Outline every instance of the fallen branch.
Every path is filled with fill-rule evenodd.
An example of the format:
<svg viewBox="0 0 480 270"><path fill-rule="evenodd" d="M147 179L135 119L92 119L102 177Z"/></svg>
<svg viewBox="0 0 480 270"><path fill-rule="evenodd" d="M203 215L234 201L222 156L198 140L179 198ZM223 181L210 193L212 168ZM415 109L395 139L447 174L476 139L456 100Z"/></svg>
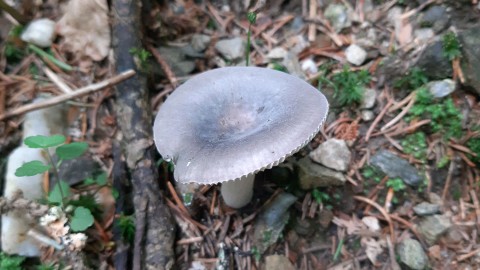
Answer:
<svg viewBox="0 0 480 270"><path fill-rule="evenodd" d="M123 72L116 76L101 82L89 85L85 87L79 89L74 92L69 93L54 97L39 103L34 103L22 106L4 114L0 115L0 121L15 116L36 110L44 108L53 106L66 101L86 95L115 85L135 75L135 71L131 70L126 70L128 71Z"/></svg>

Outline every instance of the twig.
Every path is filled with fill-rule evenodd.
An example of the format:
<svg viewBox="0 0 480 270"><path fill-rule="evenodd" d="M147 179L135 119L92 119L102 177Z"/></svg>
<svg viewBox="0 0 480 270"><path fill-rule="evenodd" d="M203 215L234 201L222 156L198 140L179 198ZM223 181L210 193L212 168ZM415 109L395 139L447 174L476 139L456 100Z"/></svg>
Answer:
<svg viewBox="0 0 480 270"><path fill-rule="evenodd" d="M412 107L414 105L415 99L413 98L412 97L410 101L408 104L396 117L386 124L381 128L381 131L384 131L390 127L394 125L404 117Z"/></svg>
<svg viewBox="0 0 480 270"><path fill-rule="evenodd" d="M44 108L53 106L71 99L77 98L115 85L135 75L135 71L131 70L126 70L128 71L123 72L116 76L101 82L90 85L79 89L74 92L51 98L45 101L26 105L13 110L4 114L0 115L0 121L15 116L32 111Z"/></svg>
<svg viewBox="0 0 480 270"><path fill-rule="evenodd" d="M394 137L405 133L412 132L421 126L429 124L431 121L430 119L427 119L419 121L412 125L397 131L391 132L393 133L388 133L388 136ZM378 133L381 134L382 134L382 132Z"/></svg>
<svg viewBox="0 0 480 270"><path fill-rule="evenodd" d="M40 217L46 214L48 210L48 206L37 203L23 198L23 193L21 190L17 190L10 198L0 197L0 214L5 214L11 211L18 210L24 211L33 217Z"/></svg>
<svg viewBox="0 0 480 270"><path fill-rule="evenodd" d="M373 131L378 124L386 113L393 102L393 100L389 100L389 101L382 110L371 125L367 132L365 136L365 141L368 142Z"/></svg>
<svg viewBox="0 0 480 270"><path fill-rule="evenodd" d="M453 157L450 162L450 167L449 165L448 173L445 184L442 194L442 200L445 201L445 199L449 190L450 185L453 177L453 173L455 166L455 162Z"/></svg>
<svg viewBox="0 0 480 270"><path fill-rule="evenodd" d="M173 88L176 88L178 84L178 81L175 75L169 65L160 53L151 45L147 45L147 48L152 54L161 67L170 83L172 84Z"/></svg>
<svg viewBox="0 0 480 270"><path fill-rule="evenodd" d="M310 19L313 19L317 17L317 0L310 0L309 11L309 15ZM308 40L311 42L315 41L316 35L316 25L314 24L309 24L308 29Z"/></svg>
<svg viewBox="0 0 480 270"><path fill-rule="evenodd" d="M377 203L369 199L362 196L354 196L354 199L361 201L373 206L374 207L383 215L387 222L388 222L390 231L391 237L393 243L396 243L395 236L395 234L392 219L391 221L390 215L386 212L384 208L383 208Z"/></svg>
<svg viewBox="0 0 480 270"><path fill-rule="evenodd" d="M29 21L21 14L15 9L7 4L2 0L0 0L0 10L2 10L6 12L10 15L18 22L23 25L26 25Z"/></svg>
<svg viewBox="0 0 480 270"><path fill-rule="evenodd" d="M59 76L47 67L44 67L43 70L46 76L61 90L65 93L70 93L74 92Z"/></svg>

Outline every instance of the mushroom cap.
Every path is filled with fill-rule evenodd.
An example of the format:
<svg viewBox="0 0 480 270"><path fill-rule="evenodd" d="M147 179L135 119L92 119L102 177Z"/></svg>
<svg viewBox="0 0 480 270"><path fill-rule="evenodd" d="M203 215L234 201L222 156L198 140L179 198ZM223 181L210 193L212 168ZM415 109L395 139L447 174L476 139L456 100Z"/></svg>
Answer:
<svg viewBox="0 0 480 270"><path fill-rule="evenodd" d="M204 184L213 184L242 178L277 165L306 145L319 131L327 115L328 109L328 101L322 93L306 82L294 76L281 72L265 68L251 67L227 67L208 71L195 76L176 89L160 108L154 123L154 138L157 149L164 159L172 161L175 167L174 176L177 181L185 183L192 182Z"/></svg>

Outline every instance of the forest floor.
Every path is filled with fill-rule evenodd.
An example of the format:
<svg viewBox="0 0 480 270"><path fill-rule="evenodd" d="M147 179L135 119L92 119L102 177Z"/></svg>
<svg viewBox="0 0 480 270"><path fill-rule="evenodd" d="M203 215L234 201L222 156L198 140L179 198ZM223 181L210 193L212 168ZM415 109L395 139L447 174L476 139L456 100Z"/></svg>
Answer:
<svg viewBox="0 0 480 270"><path fill-rule="evenodd" d="M137 75L145 79L149 97L147 105L151 122L164 101L181 84L196 74L218 67L251 65L283 71L307 81L326 95L330 103L330 111L321 131L308 145L281 165L257 174L253 201L241 210L231 209L222 202L219 185L198 186L190 193L179 187L173 177L173 167L158 156L154 157L159 188L165 193L164 200L174 219L174 253L172 260L181 269L480 269L480 102L480 3L476 0L390 0L334 0L210 1L175 0L144 3L141 15L142 45L130 48L124 57L134 59ZM45 100L69 105L64 114L67 142L84 142L88 144L85 157L61 165L58 169L85 178L63 179L72 194L68 204L87 210L93 218L78 219L88 240L72 250L83 263L71 265L74 269L140 269L136 259L139 245L139 215L134 212L138 204L132 204L132 185L121 192L114 183L119 164L128 164L129 159L115 154L124 144L125 131L121 125L115 88L134 74L116 72L114 67L122 58L113 50L121 32L111 30L117 15L112 3L100 0L45 1L29 1L14 7L20 14L0 12L0 179L4 180L8 155L21 143L23 115L41 108L29 105L38 95L49 94ZM41 17L55 21L56 38L46 46L31 45L20 38L26 29L20 25ZM51 246L42 247L41 269L65 269L64 254ZM38 261L1 253L0 269L37 269ZM45 192L55 193L55 175L43 175ZM43 234L64 245L64 235L53 235L51 223ZM0 207L3 213L18 206L7 195L6 206ZM65 210L70 221L61 223L64 229L77 215ZM293 194L297 200L286 204L285 194ZM72 94L85 88L93 90L81 96ZM135 177L127 173L119 177L124 181ZM47 204L51 207L57 202L48 197ZM106 80L109 85L94 85Z"/></svg>

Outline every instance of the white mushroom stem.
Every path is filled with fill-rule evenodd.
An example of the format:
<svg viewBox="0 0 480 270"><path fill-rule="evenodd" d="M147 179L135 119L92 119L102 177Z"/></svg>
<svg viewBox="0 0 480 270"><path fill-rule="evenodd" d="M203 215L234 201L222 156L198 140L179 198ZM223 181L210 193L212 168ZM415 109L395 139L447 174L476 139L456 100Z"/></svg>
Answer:
<svg viewBox="0 0 480 270"><path fill-rule="evenodd" d="M251 201L253 193L253 187L255 175L250 175L246 177L239 180L223 182L221 188L221 193L226 204L233 208L240 208L246 205Z"/></svg>

